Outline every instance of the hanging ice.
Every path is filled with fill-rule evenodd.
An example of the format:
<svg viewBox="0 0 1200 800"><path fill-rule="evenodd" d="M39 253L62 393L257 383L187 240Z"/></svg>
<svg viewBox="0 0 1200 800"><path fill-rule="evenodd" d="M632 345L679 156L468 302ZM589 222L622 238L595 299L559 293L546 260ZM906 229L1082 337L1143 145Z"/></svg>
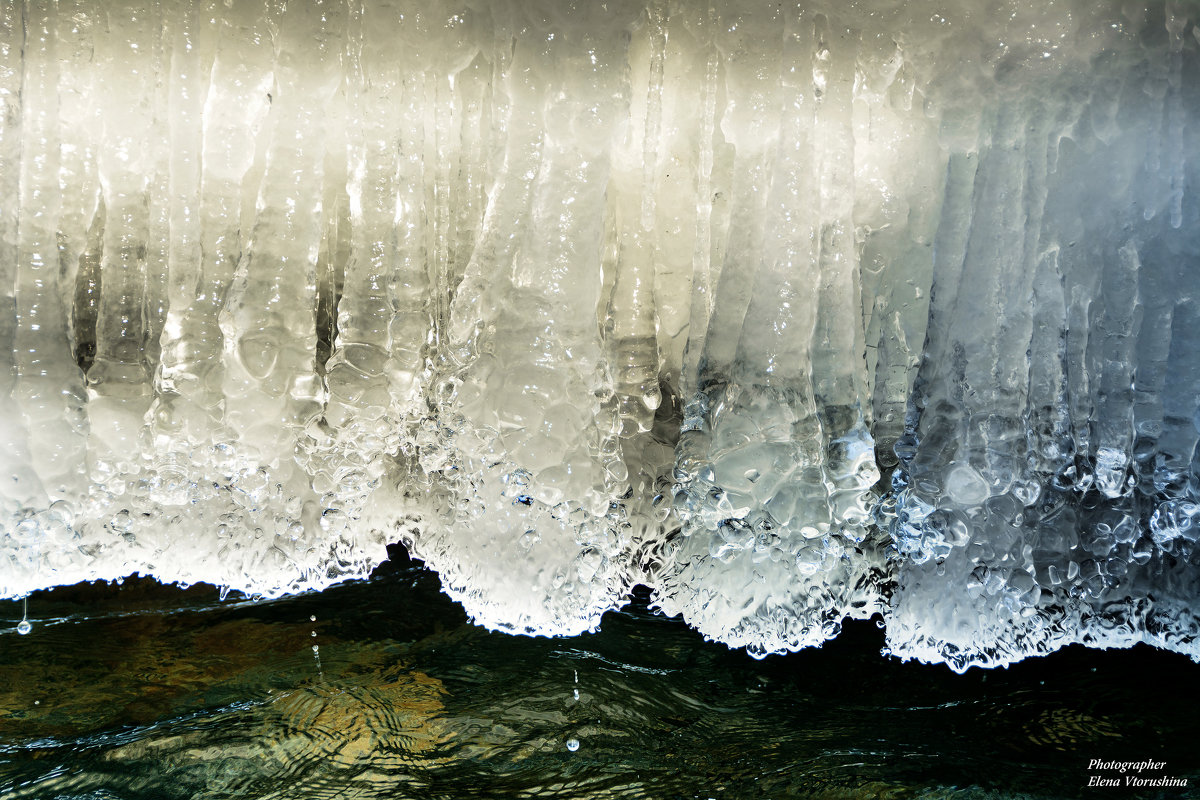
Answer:
<svg viewBox="0 0 1200 800"><path fill-rule="evenodd" d="M11 357L3 384L0 595L136 572L275 596L366 574L401 539L483 625L518 632L562 635L590 629L639 582L704 634L761 655L821 643L847 618L884 614L892 653L964 667L1001 664L1072 642L1121 647L1142 640L1200 657L1200 171L1200 32L1186 4L903 3L463 2L388 0L262 3L34 1L0 6L0 340Z"/></svg>

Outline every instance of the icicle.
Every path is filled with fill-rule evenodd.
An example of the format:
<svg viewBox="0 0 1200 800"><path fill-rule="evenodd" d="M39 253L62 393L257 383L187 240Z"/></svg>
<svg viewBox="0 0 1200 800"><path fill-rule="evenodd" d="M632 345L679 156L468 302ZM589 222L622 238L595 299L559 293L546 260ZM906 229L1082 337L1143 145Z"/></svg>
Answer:
<svg viewBox="0 0 1200 800"><path fill-rule="evenodd" d="M381 5L354 8L350 38L350 76L347 105L349 249L338 307L337 336L327 367L328 400L325 411L329 442L317 442L309 468L313 489L322 494L324 506L338 510L346 525L355 523L371 490L378 485L386 468L385 459L405 445L405 422L423 399L424 362L432 328L426 240L424 79L407 77L390 58L400 36L403 48L422 64L431 30L405 22L403 6Z"/></svg>
<svg viewBox="0 0 1200 800"><path fill-rule="evenodd" d="M271 113L277 117L269 139L266 168L259 191L256 217L248 248L241 258L220 322L225 341L224 362L225 422L238 439L246 464L269 464L292 454L298 433L321 413L322 385L315 371L315 265L322 228L321 186L325 106L338 84L338 10L325 2L288 10L282 20Z"/></svg>
<svg viewBox="0 0 1200 800"><path fill-rule="evenodd" d="M160 481L157 491L161 503L182 504L190 492L211 483L212 473L228 475L233 468L227 457L228 433L222 416L224 369L220 357L225 343L217 320L225 303L242 248L240 233L245 179L255 157L255 139L270 105L271 78L270 51L263 40L263 28L216 17L215 24L207 23L200 29L180 28L193 50L176 50L175 97L182 104L187 97L186 116L172 119L171 137L176 146L172 162L172 184L175 194L171 225L177 237L170 252L170 303L161 343L161 364L155 380L156 398L150 417ZM199 119L200 131L187 123Z"/></svg>
<svg viewBox="0 0 1200 800"><path fill-rule="evenodd" d="M1141 297L1142 307L1140 330L1135 354L1137 366L1132 382L1132 421L1134 436L1131 448L1133 476L1141 493L1148 496L1156 494L1157 461L1164 418L1164 391L1170 366L1170 352L1176 297L1174 292L1147 292Z"/></svg>
<svg viewBox="0 0 1200 800"><path fill-rule="evenodd" d="M171 76L160 83L161 106L155 110L157 129L154 133L155 172L160 180L150 188L151 200L148 253L151 257L146 276L147 358L154 367L154 394L149 415L150 459L156 469L147 487L153 500L169 505L182 505L199 493L195 489L203 480L191 473L198 455L189 448L186 432L171 428L169 401L163 394L174 392L179 342L191 312L202 258L201 186L203 142L202 116L212 65L212 33L199 17L199 9L186 9L164 23L163 46L155 72ZM146 532L153 537L162 529L157 523Z"/></svg>
<svg viewBox="0 0 1200 800"><path fill-rule="evenodd" d="M1179 229L1183 222L1183 208L1185 172L1185 152L1183 143L1185 124L1182 95L1184 91L1183 80L1183 33L1190 23L1181 2L1166 2L1166 25L1169 37L1169 59L1165 122L1165 168L1167 172L1167 193L1166 203L1171 227Z"/></svg>
<svg viewBox="0 0 1200 800"><path fill-rule="evenodd" d="M960 428L959 411L955 405L955 387L961 385L963 365L955 352L956 342L951 333L958 299L971 289L964 284L963 269L974 212L970 198L974 195L980 160L975 152L952 154L948 160L941 219L935 244L927 343L909 402L904 436L896 444L895 451L900 463L899 482L895 477L897 514L889 527L894 546L900 554L921 564L944 550L945 544L938 537L925 537L924 525L940 487L936 483L922 484L923 477L952 459Z"/></svg>
<svg viewBox="0 0 1200 800"><path fill-rule="evenodd" d="M627 111L628 89L621 72L610 69L626 59L624 38L612 34L633 22L633 8L595 15L591 23L564 28L532 9L522 8L524 26L504 78L509 105L505 162L491 193L483 231L452 310L448 354L468 362L448 413L465 497L453 531L428 534L418 545L442 574L445 590L462 601L476 618L512 630L589 630L624 591L620 543L604 518L625 475L614 450L603 444L614 423L598 404L604 389L596 318L601 285L602 213L614 127ZM491 547L520 549L529 555L518 564L498 564L487 550ZM464 551L462 542L489 541L483 550ZM574 74L569 93L561 81L563 74ZM576 594L563 594L564 585L574 586ZM531 588L540 601L527 603Z"/></svg>
<svg viewBox="0 0 1200 800"><path fill-rule="evenodd" d="M784 29L775 109L767 107L766 71L758 63L731 64L731 96L762 104L745 112L725 126L747 167L771 174L768 193L749 181L746 196L734 195L734 217L755 228L734 233L747 244L731 241L706 344L707 363L700 393L685 421L675 473L683 479L676 500L688 539L677 540L671 566L658 576L660 606L681 613L702 631L750 645L754 654L798 649L834 635L846 613L871 613L879 598L861 576L870 568L846 556L846 544L862 540L869 517L870 497L863 497L876 478L870 445L855 447L846 440L854 423L865 433L860 410L847 422L839 414L836 441L827 440L825 404L856 408L865 389L862 363L845 355L861 343L861 308L854 291L856 276L847 238L823 262L819 256L823 212L847 233L852 227L849 204L822 210L823 194L852 183L853 165L848 120L853 48L838 53L834 75L825 66L830 56L821 21L802 15L772 21ZM824 387L819 403L811 374L815 350L838 349L842 363L823 374L848 375L848 388ZM846 115L829 135L844 134L843 143L820 142L821 104L832 88L831 113ZM847 461L853 488L843 487L826 475L827 451ZM816 53L815 69L795 69ZM722 303L730 303L734 315L722 318ZM728 353L728 337L736 340L736 350ZM825 327L813 342L819 319ZM780 606L772 597L788 597Z"/></svg>
<svg viewBox="0 0 1200 800"><path fill-rule="evenodd" d="M695 243L692 256L692 283L687 345L685 350L680 386L685 397L690 397L699 387L705 340L711 317L714 291L719 271L714 264L713 219L715 202L713 188L714 152L717 123L718 84L720 56L713 39L714 11L711 6L700 22L697 36L704 59L703 82L700 93L701 97L695 180Z"/></svg>
<svg viewBox="0 0 1200 800"><path fill-rule="evenodd" d="M428 219L427 230L428 271L433 290L433 328L439 339L444 322L448 316L450 299L461 278L464 264L453 261L458 249L456 222L465 208L457 210L462 171L467 167L462 162L462 94L456 87L459 75L473 60L477 49L469 37L473 27L480 24L475 14L452 13L444 22L443 33L451 45L430 53L431 68L426 73L432 77L424 82L426 118L425 122L423 164L433 178L425 182Z"/></svg>
<svg viewBox="0 0 1200 800"><path fill-rule="evenodd" d="M325 415L330 427L349 436L380 435L384 431L359 430L358 419L384 427L389 401L384 365L387 358L388 298L388 265L393 256L391 244L395 207L398 148L393 138L397 126L392 116L398 104L386 99L401 88L399 75L391 72L385 63L378 63L380 42L394 33L395 18L384 17L391 9L387 6L367 12L357 3L352 13L350 68L346 114L353 120L362 120L362 124L347 126L349 216L351 245L337 308L337 335L332 356L325 366L328 394ZM365 113L371 107L380 109L378 116Z"/></svg>
<svg viewBox="0 0 1200 800"><path fill-rule="evenodd" d="M1190 469L1200 436L1196 423L1200 396L1200 365L1196 364L1197 343L1200 338L1200 311L1195 300L1189 298L1176 301L1171 318L1171 333L1166 380L1162 391L1163 417L1154 474L1154 489L1171 497L1179 495L1191 478Z"/></svg>
<svg viewBox="0 0 1200 800"><path fill-rule="evenodd" d="M1092 340L1094 348L1089 359L1089 371L1098 378L1095 383L1096 390L1094 427L1096 488L1107 497L1114 498L1127 494L1130 488L1126 481L1133 443L1133 388L1134 354L1138 331L1138 296L1137 277L1140 266L1136 247L1129 241L1104 264L1098 294L1108 300L1097 308L1097 317L1091 327L1097 334Z"/></svg>
<svg viewBox="0 0 1200 800"><path fill-rule="evenodd" d="M662 120L663 63L666 39L665 10L658 4L650 8L648 21L650 58L643 131L632 143L641 150L634 162L639 168L631 186L614 192L609 202L630 208L617 218L616 272L605 315L604 327L619 413L626 434L649 431L661 399L659 385L659 363L653 279L657 257L654 236L656 226L655 185Z"/></svg>
<svg viewBox="0 0 1200 800"><path fill-rule="evenodd" d="M1067 405L1068 377L1065 371L1067 312L1058 248L1054 248L1041 256L1032 290L1034 312L1029 347L1029 385L1026 415L1028 421L1026 450L1033 475L1057 475L1072 462L1073 450L1070 435L1070 420ZM1023 481L1017 490L1024 494L1024 503L1031 504L1041 496L1043 486Z"/></svg>
<svg viewBox="0 0 1200 800"><path fill-rule="evenodd" d="M397 125L399 158L395 165L394 227L395 253L382 263L391 270L388 280L389 321L387 370L393 407L400 413L412 413L424 399L426 367L439 301L433 290L438 274L430 258L430 246L435 234L431 227L431 173L433 166L425 161L436 135L427 107L429 73L437 58L418 37L428 39L432 31L410 30L409 47L417 64L425 66L414 74L401 73L398 77L401 88ZM386 63L388 42L380 40L376 45L381 63ZM402 30L409 28L408 22L398 19Z"/></svg>
<svg viewBox="0 0 1200 800"><path fill-rule="evenodd" d="M14 400L18 357L14 349L17 324L17 289L19 249L20 203L11 201L21 195L22 104L22 61L23 13L18 4L5 4L0 7L0 148L0 196L11 199L0 208L0 401L9 407ZM16 526L25 507L45 503L45 494L37 475L32 471L28 432L21 414L7 413L0 416L0 470L11 477L0 490L0 523L6 530ZM8 581L0 578L0 588Z"/></svg>
<svg viewBox="0 0 1200 800"><path fill-rule="evenodd" d="M818 409L825 450L821 467L829 493L829 518L834 530L840 530L854 542L864 538L875 500L870 490L880 475L874 460L874 442L868 429L867 382L858 255L854 240L855 155L852 125L853 93L857 52L849 35L836 36L826 17L815 20L815 52L813 60L815 111L813 140L819 207L816 223L818 284L808 376Z"/></svg>
<svg viewBox="0 0 1200 800"><path fill-rule="evenodd" d="M83 380L72 356L67 327L64 298L71 296L60 286L57 231L61 208L58 170L57 115L57 52L52 9L31 1L25 11L24 73L21 89L21 163L19 183L20 212L17 235L16 309L17 325L14 340L17 381L13 392L28 428L31 463L50 499L78 504L85 492L83 470L87 429Z"/></svg>
<svg viewBox="0 0 1200 800"><path fill-rule="evenodd" d="M172 167L173 143L170 129L171 111L180 107L179 99L172 105L172 81L156 79L150 94L150 110L151 126L148 131L147 234L142 304L144 309L144 358L147 370L147 386L153 400L152 381L161 359L161 340L170 301L169 281L172 244ZM176 16L169 2L164 4L160 29L148 44L150 48L150 67L157 77L169 73L178 25L183 26L192 8L188 8ZM186 41L180 44L185 50L188 46Z"/></svg>
<svg viewBox="0 0 1200 800"><path fill-rule="evenodd" d="M95 356L95 324L99 298L99 270L102 250L104 219L97 162L100 133L103 126L101 104L97 102L96 71L90 67L95 55L96 29L103 31L104 20L86 0L67 5L60 3L56 31L60 53L58 134L60 138L59 182L62 198L59 245L63 289L76 304L68 322L73 349L82 369L90 368ZM80 281L81 268L86 264L85 274Z"/></svg>
<svg viewBox="0 0 1200 800"><path fill-rule="evenodd" d="M97 313L95 360L87 372L88 410L92 423L89 441L89 466L94 480L104 485L111 479L121 482L134 468L143 417L151 402L149 374L145 345L148 336L144 298L149 240L150 180L155 168L151 138L153 132L154 34L162 28L158 14L143 12L140 7L120 4L108 8L108 33L97 40L97 58L113 72L103 86L101 104L108 108L125 108L126 114L105 114L98 163L106 216L101 263L101 288Z"/></svg>

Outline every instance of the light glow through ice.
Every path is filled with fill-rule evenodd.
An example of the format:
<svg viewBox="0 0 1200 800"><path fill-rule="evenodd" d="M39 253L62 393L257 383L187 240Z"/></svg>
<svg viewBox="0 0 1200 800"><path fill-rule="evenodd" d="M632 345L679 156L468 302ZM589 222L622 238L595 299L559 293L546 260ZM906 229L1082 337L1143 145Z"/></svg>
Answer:
<svg viewBox="0 0 1200 800"><path fill-rule="evenodd" d="M445 589L482 625L518 633L568 635L590 630L639 583L705 635L759 655L816 645L836 635L843 619L883 614L892 654L965 667L1001 665L1075 641L1106 648L1144 641L1200 658L1200 16L1184 2L803 2L320 0L300 3L30 1L0 6L0 393L0 596L135 573L272 597L367 575L397 540L439 572Z"/></svg>

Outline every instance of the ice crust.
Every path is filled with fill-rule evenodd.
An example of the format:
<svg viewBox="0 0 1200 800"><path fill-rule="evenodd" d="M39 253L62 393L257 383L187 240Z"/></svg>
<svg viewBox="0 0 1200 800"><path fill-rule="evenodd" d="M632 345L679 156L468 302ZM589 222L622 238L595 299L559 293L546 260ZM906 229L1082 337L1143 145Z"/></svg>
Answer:
<svg viewBox="0 0 1200 800"><path fill-rule="evenodd" d="M593 629L639 583L705 635L760 655L820 644L846 619L882 614L892 654L964 668L1001 665L1074 642L1117 648L1141 641L1200 657L1200 16L1187 3L751 3L374 0L248 3L33 1L0 7L0 354L8 354L0 385L0 596L136 573L273 597L366 575L397 540L439 572L445 588L482 625L523 634L566 635Z"/></svg>

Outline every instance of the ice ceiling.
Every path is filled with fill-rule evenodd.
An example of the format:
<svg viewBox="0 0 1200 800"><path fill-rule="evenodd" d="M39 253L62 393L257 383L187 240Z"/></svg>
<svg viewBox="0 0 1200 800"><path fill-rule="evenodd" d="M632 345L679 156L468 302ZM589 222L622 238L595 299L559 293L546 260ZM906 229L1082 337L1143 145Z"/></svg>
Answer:
<svg viewBox="0 0 1200 800"><path fill-rule="evenodd" d="M481 624L518 633L570 634L591 629L640 582L651 587L658 606L711 637L759 655L815 645L837 634L841 620L882 614L893 654L965 667L999 665L1077 641L1106 648L1144 641L1200 658L1200 32L1197 9L1181 3L1044 2L532 2L31 0L0 5L0 403L0 596L136 572L272 596L366 575L397 539L441 574L444 587Z"/></svg>

